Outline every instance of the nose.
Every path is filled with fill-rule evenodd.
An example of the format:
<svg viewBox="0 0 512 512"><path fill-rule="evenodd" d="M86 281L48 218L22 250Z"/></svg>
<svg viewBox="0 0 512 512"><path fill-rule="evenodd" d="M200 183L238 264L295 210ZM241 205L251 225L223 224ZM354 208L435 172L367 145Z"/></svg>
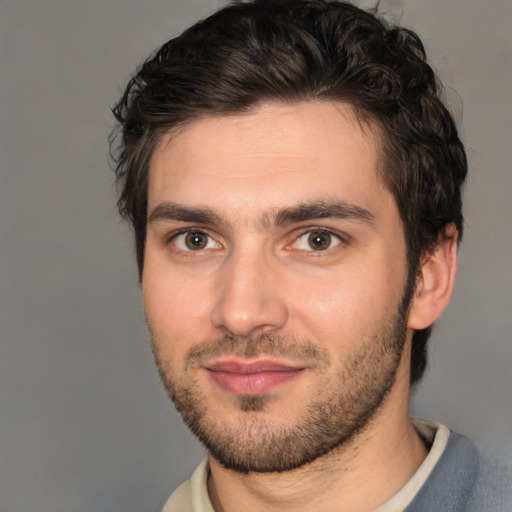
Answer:
<svg viewBox="0 0 512 512"><path fill-rule="evenodd" d="M219 270L215 302L211 315L212 325L224 333L240 336L246 336L258 334L269 334L277 331L285 325L288 319L288 309L279 290L280 285L276 269L272 269L270 262L266 262L261 254L232 254Z"/></svg>

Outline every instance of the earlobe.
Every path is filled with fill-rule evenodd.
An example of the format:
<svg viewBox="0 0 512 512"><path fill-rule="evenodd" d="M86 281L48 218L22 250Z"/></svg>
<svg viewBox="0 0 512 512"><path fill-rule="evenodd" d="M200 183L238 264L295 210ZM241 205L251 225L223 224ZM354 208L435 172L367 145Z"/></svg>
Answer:
<svg viewBox="0 0 512 512"><path fill-rule="evenodd" d="M441 236L438 245L432 253L428 255L422 260L416 283L416 289L411 304L408 320L408 327L417 330L426 328L433 324L441 315L449 302L453 291L457 266L457 251L458 233L454 224L446 225L445 234Z"/></svg>

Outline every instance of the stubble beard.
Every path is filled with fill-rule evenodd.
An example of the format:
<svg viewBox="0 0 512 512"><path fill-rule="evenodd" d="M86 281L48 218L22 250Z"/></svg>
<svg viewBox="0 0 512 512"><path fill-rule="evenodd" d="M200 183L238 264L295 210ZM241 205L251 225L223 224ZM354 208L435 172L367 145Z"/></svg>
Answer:
<svg viewBox="0 0 512 512"><path fill-rule="evenodd" d="M265 335L249 339L225 336L215 341L195 345L188 351L183 368L176 368L173 361L165 360L159 350L160 340L152 331L154 356L160 376L169 395L187 425L214 458L226 468L240 473L259 472L282 472L299 468L349 443L366 429L381 407L393 386L406 339L406 307L405 299L396 315L380 325L379 332L363 341L356 352L346 355L335 373L328 371L332 364L326 351L309 341L298 341L283 337ZM318 375L315 395L297 416L292 424L282 425L265 418L265 410L272 405L272 395L236 397L239 412L236 428L231 428L209 407L208 401L191 370L197 369L206 357L229 354L248 357L261 354L305 361Z"/></svg>

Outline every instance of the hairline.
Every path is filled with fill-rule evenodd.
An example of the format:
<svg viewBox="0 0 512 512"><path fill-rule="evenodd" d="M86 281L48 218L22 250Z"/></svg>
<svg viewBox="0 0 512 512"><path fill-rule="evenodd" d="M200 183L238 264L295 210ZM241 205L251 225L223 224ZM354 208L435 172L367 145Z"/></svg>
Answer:
<svg viewBox="0 0 512 512"><path fill-rule="evenodd" d="M141 263L140 276L142 280L147 229L149 218L149 194L151 174L151 162L155 153L166 137L170 137L166 144L172 144L173 139L189 128L207 119L235 118L249 116L266 106L304 105L318 103L327 103L340 108L336 108L340 115L352 114L362 133L373 138L377 156L375 174L377 179L392 196L399 215L405 242L406 254L409 278L417 274L422 256L430 254L435 247L425 248L416 254L409 238L406 219L403 218L403 213L398 202L398 191L394 190L391 177L391 173L393 146L392 137L388 135L383 122L379 119L378 115L350 100L350 96L338 98L331 94L313 96L293 99L275 98L263 98L247 106L240 108L234 108L224 111L208 111L197 113L189 118L166 129L155 129L154 134L155 136L147 163L146 217L145 224L145 232L143 248L143 257Z"/></svg>
<svg viewBox="0 0 512 512"><path fill-rule="evenodd" d="M191 127L208 119L237 118L252 115L265 106L292 106L309 105L317 103L326 103L334 106L340 115L346 116L347 112L338 107L346 107L349 113L353 114L363 135L373 137L377 156L376 169L376 177L387 190L392 193L396 204L396 198L386 178L386 174L390 165L388 151L391 144L391 140L382 124L376 115L363 108L358 107L347 98L336 98L332 96L320 96L309 98L286 99L276 98L264 98L252 104L242 108L235 108L224 111L207 111L193 115L189 118L164 129L158 128L154 130L147 162L147 188L146 201L149 193L149 183L151 171L151 164L153 157L159 146L163 143L164 139L168 138L167 144L171 144L173 139ZM145 213L147 219L149 211Z"/></svg>

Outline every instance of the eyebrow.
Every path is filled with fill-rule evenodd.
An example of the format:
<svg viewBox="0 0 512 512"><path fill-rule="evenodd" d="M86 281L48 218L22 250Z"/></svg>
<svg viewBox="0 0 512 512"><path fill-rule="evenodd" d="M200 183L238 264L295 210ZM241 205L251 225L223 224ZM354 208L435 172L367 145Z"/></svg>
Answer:
<svg viewBox="0 0 512 512"><path fill-rule="evenodd" d="M319 201L306 202L292 207L272 210L261 218L260 224L267 227L273 225L277 227L310 220L331 218L336 219L347 219L365 223L369 225L374 225L375 216L369 210L353 204L344 202L319 200ZM207 207L189 207L170 202L164 202L155 207L148 216L148 225L161 220L187 222L201 224L230 226L230 224L224 217Z"/></svg>
<svg viewBox="0 0 512 512"><path fill-rule="evenodd" d="M337 201L315 201L300 204L300 205L280 210L273 215L273 223L278 226L317 219L333 218L334 219L345 219L363 222L370 225L374 225L375 216L370 211L355 204Z"/></svg>
<svg viewBox="0 0 512 512"><path fill-rule="evenodd" d="M148 224L150 224L160 220L177 221L214 225L226 225L229 223L218 214L209 208L203 207L199 207L195 208L191 207L187 207L171 202L165 202L155 207L148 216Z"/></svg>

